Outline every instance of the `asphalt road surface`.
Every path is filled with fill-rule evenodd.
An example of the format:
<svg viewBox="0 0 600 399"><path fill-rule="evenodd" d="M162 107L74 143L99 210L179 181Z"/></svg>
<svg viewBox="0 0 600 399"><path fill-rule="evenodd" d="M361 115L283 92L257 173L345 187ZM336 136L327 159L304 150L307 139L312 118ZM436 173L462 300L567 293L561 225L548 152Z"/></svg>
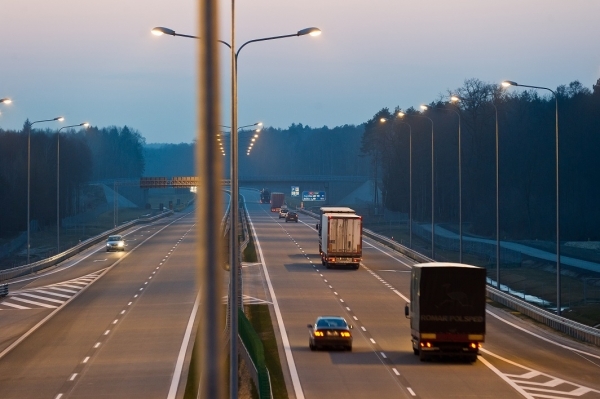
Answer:
<svg viewBox="0 0 600 399"><path fill-rule="evenodd" d="M196 297L194 270L194 213L185 215L179 214L148 225L137 226L126 233L126 251L106 253L103 243L77 256L41 276L23 278L11 285L11 295L0 302L0 398L166 398L171 387L178 356ZM54 311L55 315L19 343L19 337ZM6 353L12 344L16 346Z"/></svg>
<svg viewBox="0 0 600 399"><path fill-rule="evenodd" d="M412 352L409 323L404 314L404 306L409 296L410 269L414 261L366 239L363 248L363 261L360 270L326 269L321 265L315 228L316 219L300 214L300 223L286 223L264 205L258 204L258 193L242 189L258 240L267 279L275 298L270 298L280 316L278 327L282 334L283 357L293 389L289 389L291 397L304 398L379 398L600 398L600 350L568 339L492 306L488 305L486 342L477 362L470 364L454 360L422 362ZM320 315L341 315L354 325L354 351L309 351L307 325Z"/></svg>

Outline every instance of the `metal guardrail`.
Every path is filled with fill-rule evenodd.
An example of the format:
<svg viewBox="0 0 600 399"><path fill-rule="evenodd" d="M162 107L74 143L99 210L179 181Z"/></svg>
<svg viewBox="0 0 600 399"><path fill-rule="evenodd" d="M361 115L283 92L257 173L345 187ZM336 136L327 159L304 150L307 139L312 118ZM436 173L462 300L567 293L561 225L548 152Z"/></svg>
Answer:
<svg viewBox="0 0 600 399"><path fill-rule="evenodd" d="M249 359L254 369L250 371L256 386L260 399L270 399L272 396L270 378L265 361L264 348L261 340L242 310L238 308L239 338L243 344L244 351Z"/></svg>
<svg viewBox="0 0 600 399"><path fill-rule="evenodd" d="M7 296L9 291L8 286L8 284L3 284L5 285L0 285L0 297Z"/></svg>
<svg viewBox="0 0 600 399"><path fill-rule="evenodd" d="M0 281L3 281L29 274L34 273L64 261L65 260L104 240L110 235L118 233L138 224L150 223L163 217L173 214L173 211L169 210L153 217L147 218L141 218L124 224L94 237L90 238L79 244L61 253L46 259L41 260L30 264L0 271Z"/></svg>
<svg viewBox="0 0 600 399"><path fill-rule="evenodd" d="M551 328L561 332L579 340L600 346L600 330L554 314L488 285L486 288L487 292L487 297L507 307L517 311ZM421 263L429 262L433 262L433 260L417 252L382 235L373 232L367 229L363 229L363 235L368 237L376 241ZM300 210L303 213L318 218L318 215L310 211Z"/></svg>

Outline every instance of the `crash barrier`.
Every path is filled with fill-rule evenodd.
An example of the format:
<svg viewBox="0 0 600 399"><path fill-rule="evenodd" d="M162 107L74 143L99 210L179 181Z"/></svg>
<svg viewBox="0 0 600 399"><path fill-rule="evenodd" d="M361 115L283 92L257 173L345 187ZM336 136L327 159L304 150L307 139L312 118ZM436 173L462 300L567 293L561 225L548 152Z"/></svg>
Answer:
<svg viewBox="0 0 600 399"><path fill-rule="evenodd" d="M487 297L503 305L528 316L535 320L572 337L595 345L600 346L600 330L554 314L499 290L488 285L487 288ZM403 254L420 263L433 262L433 260L405 246L382 235L373 232L367 229L363 229L363 235L372 239ZM318 218L318 215L312 212L300 210L306 214Z"/></svg>
<svg viewBox="0 0 600 399"><path fill-rule="evenodd" d="M8 288L8 284L3 284L5 285L0 285L0 297L7 296L9 291Z"/></svg>
<svg viewBox="0 0 600 399"><path fill-rule="evenodd" d="M239 338L241 342L240 351L244 357L253 380L258 392L260 399L272 399L272 396L269 372L266 366L263 344L258 335L242 310L238 308L238 330Z"/></svg>
<svg viewBox="0 0 600 399"><path fill-rule="evenodd" d="M61 253L46 259L35 262L28 265L24 265L9 269L0 271L0 281L4 281L10 279L37 272L44 269L57 264L79 253L104 240L109 236L126 230L134 225L150 223L166 216L172 215L173 211L169 210L153 217L137 219L119 226L111 230L106 231L99 235L88 239L73 247Z"/></svg>
<svg viewBox="0 0 600 399"><path fill-rule="evenodd" d="M531 318L552 328L575 338L595 345L600 346L600 330L574 321L557 315L539 308L527 302L514 297L506 293L492 287L488 285L487 290L487 296L491 299L499 303L517 311Z"/></svg>

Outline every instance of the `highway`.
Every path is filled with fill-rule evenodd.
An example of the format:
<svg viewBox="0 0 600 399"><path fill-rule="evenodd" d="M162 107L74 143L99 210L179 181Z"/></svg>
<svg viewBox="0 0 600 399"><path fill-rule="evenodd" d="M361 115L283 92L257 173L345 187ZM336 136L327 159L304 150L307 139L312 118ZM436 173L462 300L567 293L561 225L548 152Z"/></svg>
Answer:
<svg viewBox="0 0 600 399"><path fill-rule="evenodd" d="M486 342L477 362L473 364L451 361L421 362L411 351L409 322L404 315L404 304L408 301L411 260L369 240L365 240L363 261L359 271L321 268L314 219L301 214L299 223L286 223L264 205L258 204L258 192L242 190L260 247L266 285L273 289L266 294L280 315L279 330L285 335L281 350L293 389L288 388L291 397L302 398L362 398L366 397L389 398L574 398L600 398L600 350L560 336L488 304ZM354 345L353 352L309 350L307 325L320 315L341 315L354 325Z"/></svg>
<svg viewBox="0 0 600 399"><path fill-rule="evenodd" d="M281 337L280 355L288 380L288 392L292 398L465 398L600 398L600 349L571 340L488 304L486 343L477 362L473 364L451 361L420 362L412 353L408 320L403 316L408 294L409 272L414 261L368 240L364 244L364 258L360 270L321 269L314 219L300 214L300 223L286 223L258 201L258 191L243 190L262 262L244 269L245 276L261 280L244 281L244 293L257 303L272 303L274 324ZM0 398L174 398L178 384L175 370L186 361L180 355L197 294L193 269L194 217L191 213L178 215L147 225L137 226L126 232L127 251L120 253L105 253L103 243L38 276L22 277L11 285L11 296L0 301ZM320 315L343 315L354 327L353 351L309 351L307 325Z"/></svg>
<svg viewBox="0 0 600 399"><path fill-rule="evenodd" d="M178 360L184 336L196 298L194 267L194 213L187 213L165 218L149 225L136 226L125 233L126 252L105 252L103 242L36 278L26 277L11 286L11 295L0 302L0 398L167 398L170 390L180 382L172 380ZM30 330L50 314L54 314L36 329ZM28 337L21 339L28 332Z"/></svg>

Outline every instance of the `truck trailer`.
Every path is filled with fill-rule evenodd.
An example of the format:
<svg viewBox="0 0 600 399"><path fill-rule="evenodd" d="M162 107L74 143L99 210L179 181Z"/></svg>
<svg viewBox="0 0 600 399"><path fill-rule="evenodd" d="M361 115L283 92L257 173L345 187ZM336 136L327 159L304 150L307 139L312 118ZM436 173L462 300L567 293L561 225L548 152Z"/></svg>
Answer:
<svg viewBox="0 0 600 399"><path fill-rule="evenodd" d="M272 192L270 196L271 212L278 212L280 211L285 199L285 194L280 192Z"/></svg>
<svg viewBox="0 0 600 399"><path fill-rule="evenodd" d="M338 265L349 265L355 269L359 268L362 257L362 218L358 215L346 213L324 213L321 217L321 224L322 232L319 238L319 249L321 256L322 264L328 268Z"/></svg>
<svg viewBox="0 0 600 399"><path fill-rule="evenodd" d="M320 209L319 220L320 221L324 213L336 213L355 214L356 212L352 209L348 207L321 207ZM321 224L317 222L316 227L316 228L319 238L321 235L321 227L320 229Z"/></svg>
<svg viewBox="0 0 600 399"><path fill-rule="evenodd" d="M414 354L419 356L422 361L441 356L459 356L471 362L475 362L485 335L486 272L484 268L464 264L450 263L424 263L414 265L411 272L410 304L405 305L405 314L410 320L412 346Z"/></svg>

